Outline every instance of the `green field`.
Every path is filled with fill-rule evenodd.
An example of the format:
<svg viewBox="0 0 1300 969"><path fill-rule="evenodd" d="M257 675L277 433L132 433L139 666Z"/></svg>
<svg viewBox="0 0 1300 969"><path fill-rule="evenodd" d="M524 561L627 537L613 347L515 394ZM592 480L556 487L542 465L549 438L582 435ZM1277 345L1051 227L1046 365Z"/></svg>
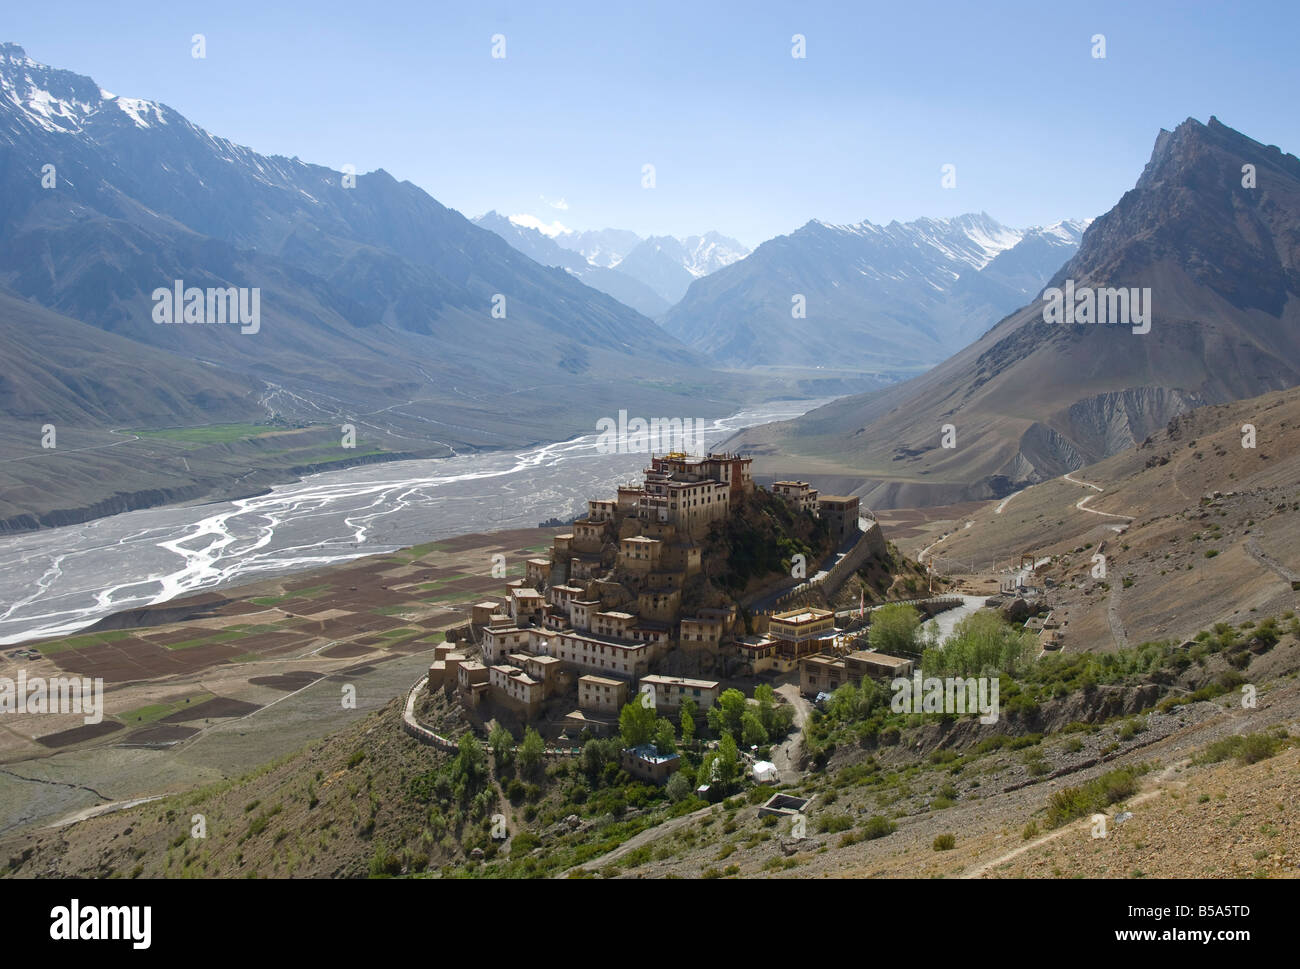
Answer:
<svg viewBox="0 0 1300 969"><path fill-rule="evenodd" d="M146 705L117 715L117 719L127 724L150 723L157 721L188 706L193 706L213 698L213 693L202 692L170 702Z"/></svg>
<svg viewBox="0 0 1300 969"><path fill-rule="evenodd" d="M273 432L291 429L273 425L242 423L216 424L190 428L134 429L130 432L140 436L189 443L204 444L225 443L258 437Z"/></svg>
<svg viewBox="0 0 1300 969"><path fill-rule="evenodd" d="M110 643L127 637L131 634L126 631L111 631L95 634L84 634L40 644L33 647L46 656L52 655L70 649L75 649Z"/></svg>

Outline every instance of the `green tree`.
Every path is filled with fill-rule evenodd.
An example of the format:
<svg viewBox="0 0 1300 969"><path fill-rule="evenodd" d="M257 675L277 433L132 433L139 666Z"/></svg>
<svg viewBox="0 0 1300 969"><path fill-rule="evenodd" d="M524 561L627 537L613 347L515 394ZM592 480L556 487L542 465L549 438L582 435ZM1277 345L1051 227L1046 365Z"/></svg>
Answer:
<svg viewBox="0 0 1300 969"><path fill-rule="evenodd" d="M684 745L688 745L693 741L695 732L695 717L699 707L692 698L687 697L683 699L680 711L679 723L682 741Z"/></svg>
<svg viewBox="0 0 1300 969"><path fill-rule="evenodd" d="M535 775L542 765L545 746L541 735L531 727L527 727L518 754L520 769L526 775Z"/></svg>
<svg viewBox="0 0 1300 969"><path fill-rule="evenodd" d="M635 747L649 742L653 739L656 726L656 715L654 707L645 706L639 698L627 704L622 708L619 719L620 733L625 747Z"/></svg>
<svg viewBox="0 0 1300 969"><path fill-rule="evenodd" d="M672 775L665 787L665 793L671 802L677 803L692 793L691 780L680 770Z"/></svg>
<svg viewBox="0 0 1300 969"><path fill-rule="evenodd" d="M1037 640L1033 635L1011 625L996 612L979 611L958 622L953 633L941 648L926 649L922 659L922 667L928 675L942 676L953 675L969 676L990 673L1005 673L1013 676L1024 671L1032 662L1037 649Z"/></svg>
<svg viewBox="0 0 1300 969"><path fill-rule="evenodd" d="M656 721L653 743L660 754L668 754L676 752L675 734L671 721L665 718L661 718Z"/></svg>
<svg viewBox="0 0 1300 969"><path fill-rule="evenodd" d="M737 778L739 771L739 756L736 742L730 733L725 733L720 741L718 751L719 775L724 785L729 785Z"/></svg>
<svg viewBox="0 0 1300 969"><path fill-rule="evenodd" d="M888 604L872 611L868 633L868 641L873 650L889 653L916 651L920 636L921 618L917 610L910 605Z"/></svg>
<svg viewBox="0 0 1300 969"><path fill-rule="evenodd" d="M498 769L508 765L513 759L513 749L515 745L514 736L504 727L498 723L493 728L488 737L488 745L491 750Z"/></svg>
<svg viewBox="0 0 1300 969"><path fill-rule="evenodd" d="M751 711L746 711L742 717L742 742L746 748L765 745L768 740L768 734L758 715Z"/></svg>
<svg viewBox="0 0 1300 969"><path fill-rule="evenodd" d="M473 795L486 781L488 772L486 751L481 743L470 733L466 733L459 739L457 756L453 763L453 775L462 794L466 798Z"/></svg>
<svg viewBox="0 0 1300 969"><path fill-rule="evenodd" d="M723 691L716 705L709 710L708 719L711 730L718 734L728 733L734 736L739 735L742 728L741 721L748 705L744 694L737 689L731 688Z"/></svg>

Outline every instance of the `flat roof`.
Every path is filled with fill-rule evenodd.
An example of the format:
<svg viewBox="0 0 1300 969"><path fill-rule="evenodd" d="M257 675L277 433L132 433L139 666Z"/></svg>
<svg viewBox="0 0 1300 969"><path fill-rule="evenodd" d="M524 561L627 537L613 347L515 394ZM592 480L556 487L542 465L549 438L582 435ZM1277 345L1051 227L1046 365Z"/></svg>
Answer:
<svg viewBox="0 0 1300 969"><path fill-rule="evenodd" d="M484 602L475 603L473 608L493 608L493 609L501 607L501 603L493 601L482 601Z"/></svg>
<svg viewBox="0 0 1300 969"><path fill-rule="evenodd" d="M835 616L831 611L812 608L806 608L782 613L777 613L770 617L771 621L795 623L809 622Z"/></svg>
<svg viewBox="0 0 1300 969"><path fill-rule="evenodd" d="M856 496L843 496L822 494L819 498L819 503L841 503L858 502L861 500Z"/></svg>
<svg viewBox="0 0 1300 969"><path fill-rule="evenodd" d="M860 650L849 653L846 658L860 661L869 662L889 666L902 666L913 661L869 650Z"/></svg>
<svg viewBox="0 0 1300 969"><path fill-rule="evenodd" d="M624 619L630 620L636 618L636 616L632 614L620 611L606 611L596 613L597 616L603 616L611 618Z"/></svg>
<svg viewBox="0 0 1300 969"><path fill-rule="evenodd" d="M712 681L682 677L678 677L655 674L651 674L642 677L640 682L650 682L668 685L675 685L706 689L712 689L719 686L718 681Z"/></svg>
<svg viewBox="0 0 1300 969"><path fill-rule="evenodd" d="M588 683L605 686L612 686L627 685L627 681L613 678L599 676L594 674L587 674L579 677L579 682L587 681Z"/></svg>
<svg viewBox="0 0 1300 969"><path fill-rule="evenodd" d="M639 759L647 762L657 764L679 759L679 755L675 753L669 754L661 754L653 745L644 744L636 747L624 749L624 753L632 753Z"/></svg>
<svg viewBox="0 0 1300 969"><path fill-rule="evenodd" d="M823 653L819 653L810 656L804 657L802 662L813 663L817 665L825 665L841 667L845 666L844 658L840 657L836 657Z"/></svg>
<svg viewBox="0 0 1300 969"><path fill-rule="evenodd" d="M601 645L615 647L627 651L647 650L649 644L641 642L629 642L611 637L598 635L587 632L572 630L561 632L562 636L578 639Z"/></svg>

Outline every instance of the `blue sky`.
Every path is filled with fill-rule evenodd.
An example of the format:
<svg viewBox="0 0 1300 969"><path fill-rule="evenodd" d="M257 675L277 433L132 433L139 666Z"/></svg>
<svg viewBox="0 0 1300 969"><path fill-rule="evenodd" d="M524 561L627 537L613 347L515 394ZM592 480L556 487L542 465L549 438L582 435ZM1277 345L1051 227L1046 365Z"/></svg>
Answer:
<svg viewBox="0 0 1300 969"><path fill-rule="evenodd" d="M885 221L983 210L1014 227L1102 214L1136 181L1160 128L1211 115L1255 138L1300 154L1296 39L1300 34L1300 4L1176 2L1072 3L763 3L539 3L123 2L8 4L0 32L39 61L87 74L112 93L161 100L211 131L262 151L365 172L381 167L471 217L493 208L584 229L614 226L648 234L685 235L715 228L751 246L817 218L830 222ZM189 56L193 33L206 35L207 58ZM791 58L791 36L806 36L807 58ZM495 33L506 35L506 59L490 57ZM942 188L940 169L955 164L957 188ZM1106 37L1106 59L1090 56L1095 33ZM644 164L656 166L656 188L641 187Z"/></svg>

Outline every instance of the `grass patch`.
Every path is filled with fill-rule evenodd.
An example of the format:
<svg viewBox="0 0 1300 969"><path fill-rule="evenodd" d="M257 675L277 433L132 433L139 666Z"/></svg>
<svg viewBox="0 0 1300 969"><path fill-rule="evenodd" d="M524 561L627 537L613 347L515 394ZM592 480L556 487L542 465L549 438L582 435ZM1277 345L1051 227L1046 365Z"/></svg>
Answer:
<svg viewBox="0 0 1300 969"><path fill-rule="evenodd" d="M203 692L168 703L160 703L145 705L117 715L117 719L129 724L155 722L171 714L213 698L213 694L206 692Z"/></svg>
<svg viewBox="0 0 1300 969"><path fill-rule="evenodd" d="M1138 779L1146 769L1127 767L1105 773L1079 787L1068 787L1054 793L1049 800L1046 821L1049 828L1054 828L1080 817L1099 811L1113 804L1131 797L1138 789Z"/></svg>

